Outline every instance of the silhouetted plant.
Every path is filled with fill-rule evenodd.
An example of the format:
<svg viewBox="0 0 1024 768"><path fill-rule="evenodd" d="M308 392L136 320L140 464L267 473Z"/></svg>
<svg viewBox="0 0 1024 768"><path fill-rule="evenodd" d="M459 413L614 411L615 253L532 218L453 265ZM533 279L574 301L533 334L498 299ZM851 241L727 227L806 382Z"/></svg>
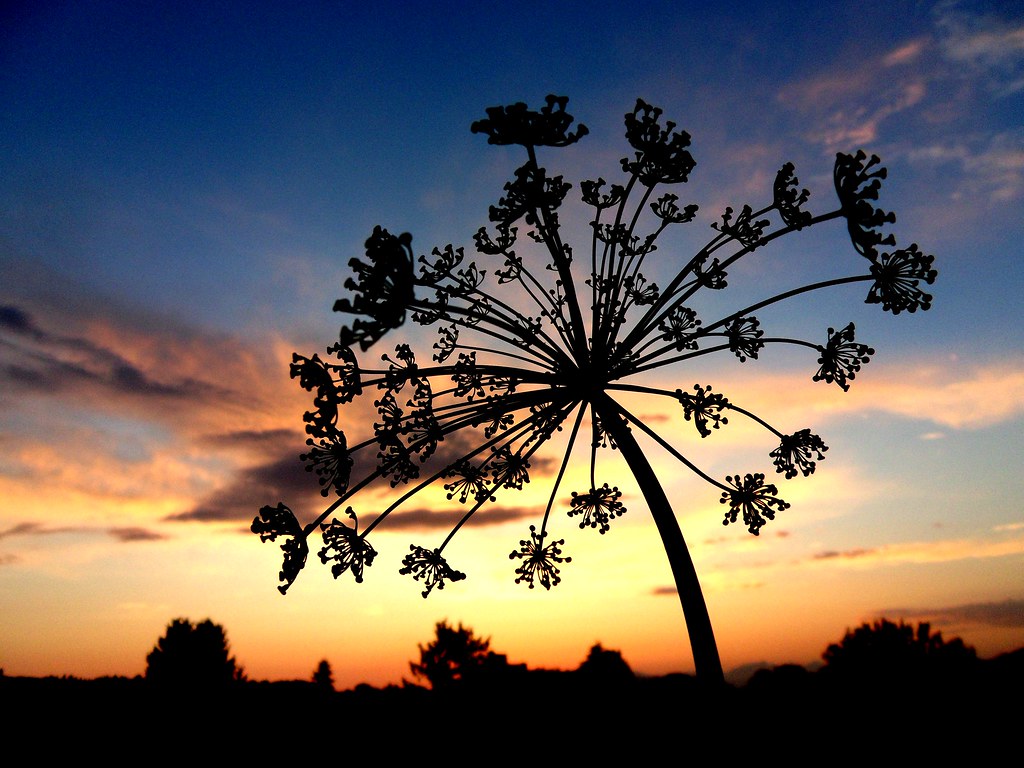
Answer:
<svg viewBox="0 0 1024 768"><path fill-rule="evenodd" d="M244 678L244 672L232 657L224 628L208 619L194 625L185 618L174 619L168 626L165 635L158 640L156 645L147 657L146 680L157 684L181 688L197 688L222 686Z"/></svg>
<svg viewBox="0 0 1024 768"><path fill-rule="evenodd" d="M426 645L418 645L420 657L419 663L410 662L410 668L414 676L427 681L435 691L449 687L453 683L463 680L484 667L490 658L495 656L490 650L490 641L476 636L471 629L460 624L457 629L450 626L447 621L436 623L434 640Z"/></svg>
<svg viewBox="0 0 1024 768"><path fill-rule="evenodd" d="M702 438L708 438L738 415L764 427L774 444L767 455L783 478L812 474L828 447L808 428L778 429L702 381L676 391L632 382L644 374L716 353L733 354L741 364L756 359L770 346L795 345L816 355L815 379L847 389L875 350L855 339L854 323L833 327L813 340L769 336L754 313L813 291L866 281L866 300L894 314L929 309L931 298L920 286L934 281L933 258L912 245L898 250L881 228L895 217L873 205L886 170L862 152L838 155L833 172L839 207L818 215L804 209L809 198L788 162L778 172L767 204L727 209L712 226L714 234L694 255L657 266L673 275L657 284L645 274L665 230L692 222L699 208L657 188L686 181L694 166L689 136L642 99L624 119L632 154L622 159L623 182L581 181L581 200L593 210L587 264L581 268L562 236L558 211L572 186L539 164L538 149L572 146L588 132L566 112L567 98L549 96L538 112L521 103L487 109L487 117L471 125L493 145L521 145L528 156L489 213L493 229L480 228L472 238L481 264L451 244L416 257L410 236L375 228L344 287L352 294L336 302L334 310L355 317L328 351L335 359L294 355L290 373L316 397L305 415L308 451L301 456L333 503L303 526L285 504L263 507L251 528L265 541L283 538L282 593L306 564L309 537L319 529L324 543L318 554L337 577L347 572L359 583L378 555L366 536L420 491L439 484L466 511L440 543L411 546L400 571L419 582L423 596L465 578L442 554L455 533L503 492L524 487L541 448L564 429L565 447L544 513L508 557L515 562L516 582L548 589L560 583L562 566L571 562L551 520L573 451L585 439L590 461L590 487L573 492L565 510L580 526L604 534L626 510L619 487L597 479L597 454L618 449L635 478L659 529L683 607L699 677L723 680L714 637L696 572L668 499L634 432L638 432L721 492L725 524L741 521L753 535L789 505L761 471L714 478L624 405L621 395L644 395L674 402ZM852 273L788 290L725 313L698 309L701 297L725 290L729 272L739 260L787 235L832 220L844 220L857 255ZM406 342L381 357L383 367L364 367L356 357L408 320L437 330L431 364L423 365ZM348 444L339 410L360 397L371 398L378 414L372 437ZM362 529L350 500L360 491L385 481L401 492ZM362 456L376 454L371 469ZM342 508L342 519L327 519Z"/></svg>

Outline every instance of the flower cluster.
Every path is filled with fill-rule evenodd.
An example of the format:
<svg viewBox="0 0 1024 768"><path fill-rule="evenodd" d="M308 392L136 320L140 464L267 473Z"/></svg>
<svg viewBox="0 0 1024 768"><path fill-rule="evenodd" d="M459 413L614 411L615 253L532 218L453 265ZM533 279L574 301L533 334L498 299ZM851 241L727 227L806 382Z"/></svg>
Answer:
<svg viewBox="0 0 1024 768"><path fill-rule="evenodd" d="M412 575L415 580L424 582L423 598L427 598L433 588L444 589L445 581L459 581L465 579L465 574L451 568L441 555L439 549L432 550L410 544L410 554L403 559L403 567L398 572L403 575Z"/></svg>
<svg viewBox="0 0 1024 768"><path fill-rule="evenodd" d="M582 529L587 527L599 528L599 532L604 535L609 529L609 522L616 517L623 515L626 511L626 507L620 501L622 494L617 487L611 487L606 483L599 488L593 488L587 493L572 492L571 496L569 516L582 515L582 519L578 526Z"/></svg>
<svg viewBox="0 0 1024 768"><path fill-rule="evenodd" d="M475 251L449 244L417 252L411 236L375 227L365 243L365 256L349 260L348 294L333 305L347 319L327 357L293 355L291 374L313 399L304 417L307 449L300 457L331 503L304 527L285 504L262 507L251 528L264 542L284 538L279 591L287 591L307 561L310 535L321 535L320 557L336 577L348 572L359 583L378 555L365 537L424 489L436 488L461 514L442 541L428 546L411 545L398 570L420 584L425 597L467 577L448 563L443 552L456 532L493 513L497 495L521 490L534 480L551 481L551 491L539 522L512 553L516 582L548 589L560 583L565 540L552 538L559 508L583 528L605 533L626 510L620 486L597 482L609 451L626 462L657 524L676 575L693 568L652 462L633 434L642 433L671 459L720 490L727 524L741 519L752 535L789 506L760 472L711 478L684 452L686 420L706 439L735 420L748 420L771 435L770 461L785 479L811 475L829 448L809 429L781 430L704 383L670 390L644 384L641 376L663 368L678 378L687 362L718 353L743 363L766 357L781 344L818 353L815 379L847 389L875 350L854 340L854 324L829 329L826 343L767 334L772 308L808 292L870 281L866 301L894 314L929 309L933 298L920 287L935 282L933 259L914 245L901 249L884 229L896 216L875 206L886 170L863 152L838 155L832 172L839 208L815 214L790 162L781 166L763 204L735 204L705 225L707 239L697 251L681 259L666 247L665 230L694 224L700 208L664 186L685 183L696 166L688 135L642 99L625 116L625 138L633 152L620 161L621 179L581 180L578 191L591 225L582 266L564 237L559 216L572 200L572 184L541 166L537 152L575 144L589 132L567 112L568 99L551 95L537 111L522 103L493 107L471 127L494 145L521 146L527 155L488 210L489 224L471 236ZM788 235L842 218L856 254L853 274L844 272L811 286L789 285L780 294L723 308L730 280L747 280L751 270L730 271L739 259L755 258ZM430 350L418 357L406 342L367 363L364 353L409 321L436 333ZM627 397L672 397L683 408L664 432L626 408ZM379 513L360 531L353 507L345 507L346 523L330 517L358 493L374 494ZM356 400L376 410L371 429L344 429L344 409ZM590 490L565 497L563 483L589 457ZM559 431L564 450L556 461L539 453ZM676 582L692 590L695 579Z"/></svg>
<svg viewBox="0 0 1024 768"><path fill-rule="evenodd" d="M817 461L821 461L828 448L818 435L811 433L809 429L804 429L790 435L783 435L779 446L769 454L773 460L777 473L784 473L786 479L790 479L801 473L806 477L814 472Z"/></svg>
<svg viewBox="0 0 1024 768"><path fill-rule="evenodd" d="M333 577L337 578L346 571L351 573L357 583L363 582L364 568L372 565L377 553L366 539L358 534L357 525L350 527L335 519L328 524L321 524L323 547L318 553L323 564L333 561L332 568ZM356 515L350 506L345 513L356 522Z"/></svg>
<svg viewBox="0 0 1024 768"><path fill-rule="evenodd" d="M774 520L776 511L782 511L789 508L789 504L776 496L778 492L775 485L764 483L765 476L759 473L742 476L728 476L725 481L732 487L723 492L720 502L729 506L723 521L725 525L736 522L739 514L751 534L757 535L768 520Z"/></svg>
<svg viewBox="0 0 1024 768"><path fill-rule="evenodd" d="M525 582L532 590L537 583L547 590L561 582L559 564L571 562L571 557L563 557L561 547L565 540L555 540L544 546L543 541L547 534L542 531L538 532L535 526L530 525L530 539L520 541L520 549L509 554L509 558L523 560L522 564L516 569L516 583Z"/></svg>

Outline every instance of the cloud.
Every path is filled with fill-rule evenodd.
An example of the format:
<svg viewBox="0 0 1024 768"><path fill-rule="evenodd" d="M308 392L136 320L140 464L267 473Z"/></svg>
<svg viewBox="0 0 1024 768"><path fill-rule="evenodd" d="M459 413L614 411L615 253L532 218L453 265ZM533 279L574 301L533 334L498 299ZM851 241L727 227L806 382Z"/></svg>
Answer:
<svg viewBox="0 0 1024 768"><path fill-rule="evenodd" d="M18 307L9 305L0 305L0 329L5 329L16 334L37 338L43 335L39 329L35 327L30 316Z"/></svg>
<svg viewBox="0 0 1024 768"><path fill-rule="evenodd" d="M148 412L151 418L159 418L161 410L153 407L159 401L168 415L187 407L235 404L240 399L239 382L247 383L237 372L237 361L247 357L237 345L227 340L198 342L193 334L181 328L166 328L158 332L131 326L109 317L84 322L84 328L60 311L41 310L50 325L84 331L76 334L45 330L37 315L15 305L4 305L0 311L0 384L11 393L11 403L19 396L72 399L79 404L121 411L127 408Z"/></svg>
<svg viewBox="0 0 1024 768"><path fill-rule="evenodd" d="M18 536L44 536L69 533L79 533L90 529L73 526L45 526L44 524L35 522L25 522L13 526L0 532L0 540Z"/></svg>
<svg viewBox="0 0 1024 768"><path fill-rule="evenodd" d="M127 309L116 310L98 297L72 294L64 304L38 297L30 303L10 301L0 304L0 406L6 425L0 448L0 495L22 499L23 514L32 515L58 504L71 519L84 508L112 519L124 515L123 527L130 528L147 512L154 521L183 508L198 518L251 519L260 506L281 497L256 499L242 487L228 489L251 507L242 515L242 503L217 497L212 489L225 487L235 475L255 481L271 494L300 487L314 496L319 488L297 459L305 443L300 416L310 397L289 380L286 346L272 336L251 340L210 333ZM300 480L286 482L285 451ZM128 530L111 534L123 539L147 534ZM270 464L265 473L245 469ZM199 500L219 505L200 507Z"/></svg>
<svg viewBox="0 0 1024 768"><path fill-rule="evenodd" d="M955 429L979 429L1010 420L1024 414L1024 359L1010 362L978 365L969 367L945 365L937 366L926 363L884 368L881 375L856 384L863 385L875 408L909 418L926 419L943 426Z"/></svg>
<svg viewBox="0 0 1024 768"><path fill-rule="evenodd" d="M155 541L169 538L162 534L140 527L115 527L106 530L111 536L121 542Z"/></svg>
<svg viewBox="0 0 1024 768"><path fill-rule="evenodd" d="M874 567L880 565L944 563L972 559L986 559L1024 554L1024 537L992 540L971 539L907 542L882 546L869 549L857 549L845 551L827 551L811 555L812 561L848 564L855 567Z"/></svg>
<svg viewBox="0 0 1024 768"><path fill-rule="evenodd" d="M1018 130L1001 132L990 135L976 135L958 136L955 143L941 142L924 143L906 150L909 161L920 163L927 163L938 167L955 165L958 172L950 175L961 180L951 196L956 200L980 199L995 203L1012 201L1024 194L1024 132Z"/></svg>
<svg viewBox="0 0 1024 768"><path fill-rule="evenodd" d="M984 77L986 87L998 97L1005 97L1024 90L1024 26L1018 13L1013 19L1003 19L991 14L982 15L971 10L965 10L955 3L941 3L933 10L941 55L961 70L966 70L976 76Z"/></svg>
<svg viewBox="0 0 1024 768"><path fill-rule="evenodd" d="M1006 524L995 526L993 530L1000 531L1005 531L1024 530L1024 523L1009 523L1011 524Z"/></svg>
<svg viewBox="0 0 1024 768"><path fill-rule="evenodd" d="M298 431L284 428L253 430L244 430L204 435L198 438L199 443L216 447L248 447L263 448L280 445L289 442L298 445L304 443L306 436Z"/></svg>
<svg viewBox="0 0 1024 768"><path fill-rule="evenodd" d="M774 422L801 421L813 413L817 425L824 416L842 416L858 413L887 413L910 419L926 421L947 429L964 430L982 429L1024 416L1024 358L972 363L942 358L917 358L890 364L876 364L854 383L849 393L839 398L831 387L794 385L793 374L768 372L734 384L728 393L730 400L757 413L772 413Z"/></svg>
<svg viewBox="0 0 1024 768"><path fill-rule="evenodd" d="M261 507L281 500L294 509L310 506L326 506L326 502L318 492L318 486L294 450L281 449L273 458L257 465L243 468L224 486L208 495L191 508L182 512L169 515L164 519L175 522L205 522L250 521L255 517Z"/></svg>
<svg viewBox="0 0 1024 768"><path fill-rule="evenodd" d="M925 40L913 40L883 55L859 59L854 62L836 63L833 69L787 85L779 91L778 101L802 115L804 131L809 140L822 146L826 152L845 151L874 143L878 140L883 123L895 116L921 104L928 93L926 77L913 64L921 60L927 45Z"/></svg>
<svg viewBox="0 0 1024 768"><path fill-rule="evenodd" d="M105 533L122 542L128 542L162 540L167 538L166 536L142 527L125 527L93 528L81 526L49 526L36 522L26 522L18 524L0 532L0 540L7 538L19 536L47 536L70 533L83 534L96 534Z"/></svg>
<svg viewBox="0 0 1024 768"><path fill-rule="evenodd" d="M1024 600L1016 599L1008 599L1001 602L975 603L942 608L919 608L907 610L890 610L879 612L879 615L898 615L908 619L922 621L926 620L936 624L970 624L1004 628L1024 628Z"/></svg>
<svg viewBox="0 0 1024 768"><path fill-rule="evenodd" d="M416 529L424 530L441 529L449 529L463 517L468 507L459 507L445 511L437 511L424 508L405 510L388 517L382 524L381 530ZM499 525L537 515L537 508L505 507L486 504L473 515L471 523L474 527Z"/></svg>
<svg viewBox="0 0 1024 768"><path fill-rule="evenodd" d="M859 548L840 552L834 550L824 551L811 556L815 560L840 559L853 559L862 557L873 554L876 550L870 549Z"/></svg>
<svg viewBox="0 0 1024 768"><path fill-rule="evenodd" d="M828 68L783 86L776 97L799 121L799 132L826 153L873 147L891 161L907 158L932 180L928 183L941 197L930 204L943 206L943 220L949 220L949 200L957 201L956 215L979 215L983 206L1017 201L1024 191L1024 136L1014 122L1012 128L995 128L1002 121L987 118L991 113L993 101L1024 92L1024 27L1019 16L1005 19L962 9L957 4L941 3L935 9L930 33L901 43L887 52L862 54L832 61Z"/></svg>

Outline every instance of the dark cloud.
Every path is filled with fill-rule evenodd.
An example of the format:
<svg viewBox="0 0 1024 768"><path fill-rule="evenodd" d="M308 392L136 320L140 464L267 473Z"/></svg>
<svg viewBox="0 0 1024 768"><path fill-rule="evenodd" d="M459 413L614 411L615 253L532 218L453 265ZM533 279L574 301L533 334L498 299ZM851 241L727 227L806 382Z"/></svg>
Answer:
<svg viewBox="0 0 1024 768"><path fill-rule="evenodd" d="M391 530L404 529L449 529L463 517L469 508L460 506L441 511L435 511L423 508L406 510L401 508L381 523L381 529ZM497 525L530 517L538 516L538 508L498 507L487 504L475 513L468 524L473 527Z"/></svg>
<svg viewBox="0 0 1024 768"><path fill-rule="evenodd" d="M78 527L65 526L53 527L48 527L41 523L35 522L27 522L18 524L0 532L0 539L18 536L38 536L81 532L88 529Z"/></svg>
<svg viewBox="0 0 1024 768"><path fill-rule="evenodd" d="M700 543L705 546L713 546L723 544L734 543L738 540L735 535L726 534L726 535L703 539ZM779 538L787 538L793 534L785 529L780 529L760 534L760 539L765 539L773 536ZM737 529L733 533L740 533Z"/></svg>
<svg viewBox="0 0 1024 768"><path fill-rule="evenodd" d="M811 558L816 560L833 559L852 559L862 557L871 554L877 550L871 549L859 548L843 551L829 550L814 554Z"/></svg>
<svg viewBox="0 0 1024 768"><path fill-rule="evenodd" d="M9 330L14 333L32 336L37 338L43 335L39 329L34 325L30 316L20 308L9 305L0 305L0 328Z"/></svg>
<svg viewBox="0 0 1024 768"><path fill-rule="evenodd" d="M1001 602L975 603L935 609L890 610L880 612L879 615L886 616L896 615L908 620L924 620L943 625L979 624L989 626L1007 628L1024 628L1024 600L1007 599Z"/></svg>
<svg viewBox="0 0 1024 768"><path fill-rule="evenodd" d="M169 384L156 381L136 367L126 362L120 362L110 368L106 381L110 386L119 391L136 395L188 399L204 399L215 392L225 392L211 385L188 378Z"/></svg>
<svg viewBox="0 0 1024 768"><path fill-rule="evenodd" d="M242 469L228 485L211 494L190 509L167 517L166 520L178 522L198 522L251 521L262 506L282 501L302 516L308 509L317 513L338 497L332 493L325 498L321 495L315 478L298 458L299 451L285 447L267 462ZM448 511L434 511L423 508L398 510L383 523L388 530L403 529L431 529L452 528L469 508L451 501ZM496 525L538 514L538 509L497 506L489 502L473 515L472 525ZM358 508L358 498L354 505Z"/></svg>
<svg viewBox="0 0 1024 768"><path fill-rule="evenodd" d="M20 558L16 555L12 554L7 554L3 555L0 555L0 567L13 564L19 561Z"/></svg>
<svg viewBox="0 0 1024 768"><path fill-rule="evenodd" d="M154 541L167 539L168 537L141 527L115 527L107 530L110 535L121 542Z"/></svg>
<svg viewBox="0 0 1024 768"><path fill-rule="evenodd" d="M205 445L223 447L250 447L275 446L287 443L291 443L300 446L304 445L306 436L296 430L283 429L257 430L244 430L207 435L198 439Z"/></svg>
<svg viewBox="0 0 1024 768"><path fill-rule="evenodd" d="M232 393L227 389L187 377L170 377L166 380L158 380L111 349L83 337L59 335L42 331L28 312L16 306L4 305L0 307L0 382L8 382L14 388L48 394L74 392L85 384L106 389L117 395L129 394L136 397L188 400L212 400L229 397ZM23 337L31 337L32 345L27 346Z"/></svg>
<svg viewBox="0 0 1024 768"><path fill-rule="evenodd" d="M45 536L70 533L80 533L94 534L105 533L122 542L158 540L168 538L163 535L141 527L113 527L108 529L67 526L56 526L50 527L38 522L28 522L18 524L0 532L0 539L18 536Z"/></svg>
<svg viewBox="0 0 1024 768"><path fill-rule="evenodd" d="M327 502L318 492L320 486L298 458L299 453L291 448L278 452L276 457L267 462L241 470L232 482L223 488L211 494L190 510L169 516L165 519L170 521L219 522L235 520L252 520L262 506L275 504L280 501L297 511L306 506L324 507Z"/></svg>
<svg viewBox="0 0 1024 768"><path fill-rule="evenodd" d="M664 586L659 586L652 589L651 594L655 596L665 596L669 595L673 596L677 596L678 592L675 586L663 585Z"/></svg>

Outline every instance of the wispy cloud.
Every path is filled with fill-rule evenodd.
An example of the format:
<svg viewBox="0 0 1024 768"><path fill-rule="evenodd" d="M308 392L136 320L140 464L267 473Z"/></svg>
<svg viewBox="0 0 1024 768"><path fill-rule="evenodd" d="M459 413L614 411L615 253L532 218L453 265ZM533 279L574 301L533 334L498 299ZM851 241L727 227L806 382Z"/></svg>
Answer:
<svg viewBox="0 0 1024 768"><path fill-rule="evenodd" d="M890 162L904 158L938 181L945 205L950 199L960 202L960 216L985 206L1018 200L1024 193L1024 132L991 127L997 122L984 119L988 109L999 109L999 101L1024 92L1024 25L1018 15L1004 18L955 2L938 3L933 13L933 25L928 34L900 43L890 51L830 62L831 66L781 87L777 99L800 118L800 133L827 153L877 147Z"/></svg>
<svg viewBox="0 0 1024 768"><path fill-rule="evenodd" d="M322 498L317 491L317 485L298 459L296 451L278 449L274 458L263 463L242 469L222 487L207 496L187 510L167 516L166 520L176 522L206 522L251 521L261 506L283 500L290 506L301 509L320 505Z"/></svg>
<svg viewBox="0 0 1024 768"><path fill-rule="evenodd" d="M793 386L792 374L767 373L735 385L728 393L731 401L757 412L771 413L781 422L806 419L809 413L815 414L816 424L824 417L850 415L860 412L887 413L910 419L926 421L948 429L981 429L1024 416L1024 358L970 363L960 360L917 358L890 364L875 364L859 378L846 396L836 397L830 388L819 386ZM925 437L932 440L939 435L930 430Z"/></svg>
<svg viewBox="0 0 1024 768"><path fill-rule="evenodd" d="M939 167L954 165L957 170L955 177L961 180L951 196L956 200L978 198L996 203L1013 201L1024 194L1024 131L1002 132L991 135L976 134L957 137L954 143L942 142L927 143L907 149L907 156L910 161L921 164L925 163Z"/></svg>
<svg viewBox="0 0 1024 768"><path fill-rule="evenodd" d="M1004 19L992 14L982 14L957 2L944 2L937 5L934 12L940 50L944 58L956 65L984 78L987 88L1001 98L1024 90L1024 24L1019 15L1010 19Z"/></svg>
<svg viewBox="0 0 1024 768"><path fill-rule="evenodd" d="M76 526L49 526L36 522L25 522L13 526L5 530L0 531L0 540L13 537L22 536L44 536L69 533L78 533L88 529Z"/></svg>
<svg viewBox="0 0 1024 768"><path fill-rule="evenodd" d="M1005 628L1024 628L1024 600L1016 599L1009 599L999 602L975 603L939 608L889 609L879 612L880 616L900 616L906 620L928 621L935 624L952 624L956 625L971 624Z"/></svg>
<svg viewBox="0 0 1024 768"><path fill-rule="evenodd" d="M422 530L449 529L460 520L465 513L465 508L450 509L445 511L438 511L426 508L404 510L393 518L389 517L386 526L387 531L415 529ZM529 517L536 517L538 509L530 507L508 507L488 505L474 514L472 521L473 527L499 525Z"/></svg>
<svg viewBox="0 0 1024 768"><path fill-rule="evenodd" d="M141 398L202 400L229 397L232 390L211 383L165 370L159 372L161 379L152 371L146 371L112 348L82 336L44 332L25 308L7 305L0 308L0 378L12 391L27 390L48 394L61 393L68 396L74 396L89 388L98 388L114 395Z"/></svg>
<svg viewBox="0 0 1024 768"><path fill-rule="evenodd" d="M131 542L165 540L167 536L143 527L116 527L52 526L37 522L26 522L18 524L0 532L0 540L13 537L43 537L64 534L94 534L99 535L106 534L121 542Z"/></svg>
<svg viewBox="0 0 1024 768"><path fill-rule="evenodd" d="M817 553L812 556L812 559L817 560L844 559L855 559L864 557L872 554L877 550L869 549L858 548L844 551L829 550Z"/></svg>
<svg viewBox="0 0 1024 768"><path fill-rule="evenodd" d="M115 527L107 530L110 536L121 542L128 543L133 542L166 540L167 536L143 527Z"/></svg>
<svg viewBox="0 0 1024 768"><path fill-rule="evenodd" d="M870 145L878 140L883 123L898 114L921 104L927 94L927 79L914 64L919 60L926 46L926 41L916 40L904 44L884 55L860 60L852 65L845 64L784 86L777 95L781 103L803 115L804 131L808 139L830 153Z"/></svg>
<svg viewBox="0 0 1024 768"><path fill-rule="evenodd" d="M843 551L827 551L811 555L811 561L845 564L857 567L873 567L878 565L941 563L970 559L983 559L1024 554L1024 537L1000 539L964 539L909 542L887 545L869 549L858 549Z"/></svg>

